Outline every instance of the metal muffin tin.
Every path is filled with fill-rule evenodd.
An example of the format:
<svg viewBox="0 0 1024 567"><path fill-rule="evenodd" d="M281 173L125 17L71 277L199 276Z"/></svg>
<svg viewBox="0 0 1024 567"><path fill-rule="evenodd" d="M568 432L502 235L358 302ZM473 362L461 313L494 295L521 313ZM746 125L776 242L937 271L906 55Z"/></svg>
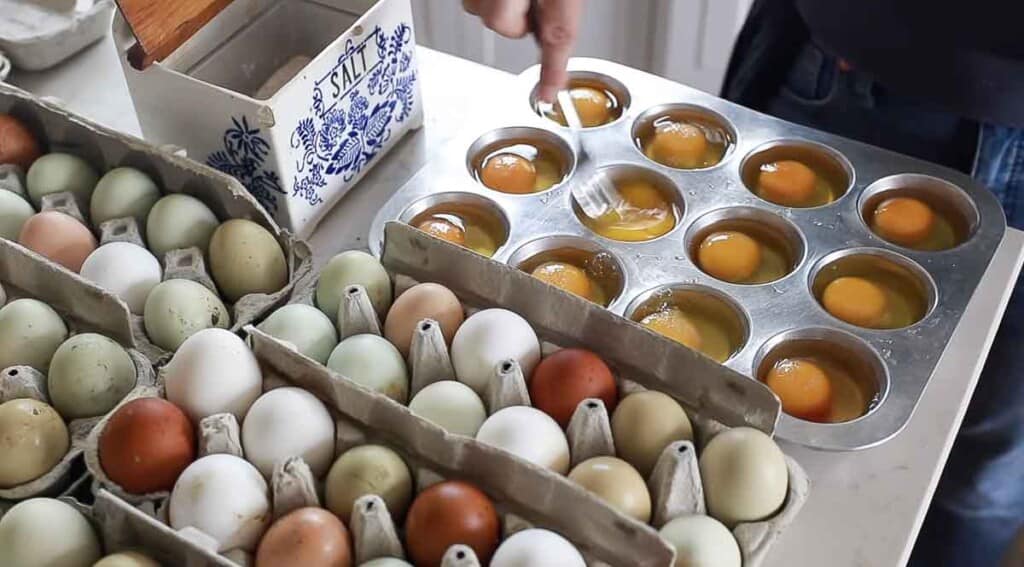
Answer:
<svg viewBox="0 0 1024 567"><path fill-rule="evenodd" d="M1005 217L994 195L967 176L946 168L772 118L665 79L603 60L578 58L569 63L574 76L606 76L629 91L618 95L629 104L621 118L610 124L582 131L590 156L599 167L627 166L644 170L673 182L683 210L678 225L665 236L643 243L618 242L597 235L578 220L570 194L573 170L564 182L546 192L514 196L489 189L477 182L467 167L472 150L522 127L540 128L567 138L565 129L535 114L531 102L540 69L531 67L517 78L517 88L487 96L488 106L469 119L465 132L451 141L380 210L370 230L370 247L379 255L386 221L397 219L407 221L430 205L452 200L489 202L508 231L508 238L493 257L497 262L525 256L521 249L542 250L545 238L570 236L586 240L612 254L623 271L623 291L608 308L625 316L659 289L709 289L733 303L747 326L744 346L723 364L745 375L755 376L763 359L786 340L831 341L861 360L861 367L877 381L878 395L867 415L839 424L814 423L783 415L775 434L780 438L811 447L835 450L853 450L877 445L896 435L907 423L1006 229ZM847 324L826 313L810 290L818 269L852 252L880 255L904 265L921 278L929 308L922 321L899 330L870 330ZM797 264L794 272L772 283L757 285L728 284L706 274L693 263L688 252L693 235L727 207L752 220L775 217L769 222L790 228ZM848 192L831 204L808 209L790 208L764 201L748 190L742 178L743 167L755 153L782 143L791 143L829 151L852 180ZM938 252L913 251L884 241L869 230L860 211L882 192L907 185L916 187L916 194L952 194L951 206L965 217L969 238L954 249ZM637 120L654 108L669 104L705 109L723 118L734 142L720 164L701 170L676 170L649 160L635 145L633 129Z"/></svg>

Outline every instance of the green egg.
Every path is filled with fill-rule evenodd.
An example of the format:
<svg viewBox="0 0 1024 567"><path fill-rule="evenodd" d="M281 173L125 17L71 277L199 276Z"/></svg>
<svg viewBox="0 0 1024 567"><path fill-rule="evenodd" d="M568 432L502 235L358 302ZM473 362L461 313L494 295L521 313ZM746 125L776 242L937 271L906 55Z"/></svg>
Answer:
<svg viewBox="0 0 1024 567"><path fill-rule="evenodd" d="M154 205L161 197L160 189L148 175L132 167L121 167L109 171L99 180L91 197L90 210L90 218L97 228L104 222L118 218L133 217L137 221L140 231L144 230L147 216Z"/></svg>
<svg viewBox="0 0 1024 567"><path fill-rule="evenodd" d="M294 345L300 353L322 364L326 363L332 351L338 343L338 337L334 325L330 319L315 307L302 304L292 304L285 306L271 314L258 328L276 338Z"/></svg>
<svg viewBox="0 0 1024 567"><path fill-rule="evenodd" d="M219 289L231 303L249 294L272 294L284 288L288 282L288 266L282 248L271 232L256 223L245 219L232 219L221 224L214 233L209 244L210 271Z"/></svg>
<svg viewBox="0 0 1024 567"><path fill-rule="evenodd" d="M29 197L35 206L40 207L43 196L56 193L71 192L74 196L79 208L83 214L87 212L91 196L99 178L95 170L83 158L65 153L51 153L38 158L29 169L26 180Z"/></svg>
<svg viewBox="0 0 1024 567"><path fill-rule="evenodd" d="M13 241L17 241L23 224L30 217L35 214L33 207L22 197L10 191L0 190L0 238Z"/></svg>
<svg viewBox="0 0 1024 567"><path fill-rule="evenodd" d="M19 299L9 303L0 310L0 369L21 365L28 366L45 373L56 350L67 339L68 329L61 317L47 304L33 299Z"/></svg>
<svg viewBox="0 0 1024 567"><path fill-rule="evenodd" d="M146 221L146 230L147 242L151 251L159 258L171 250L193 247L198 247L206 254L212 235L219 225L217 217L203 202L196 198L185 194L169 194L157 201L150 211Z"/></svg>
<svg viewBox="0 0 1024 567"><path fill-rule="evenodd" d="M332 352L328 361L328 367L345 377L370 389L379 392L404 405L408 399L409 379L404 359L396 347L382 337L371 334L362 334L350 337L342 341Z"/></svg>
<svg viewBox="0 0 1024 567"><path fill-rule="evenodd" d="M349 251L338 255L331 259L322 271L316 289L316 302L318 307L333 320L336 320L341 298L348 286L357 284L364 287L378 315L382 317L386 314L392 303L392 292L391 283L388 273L376 258L370 254L359 251Z"/></svg>
<svg viewBox="0 0 1024 567"><path fill-rule="evenodd" d="M47 381L52 405L67 420L98 416L108 413L136 385L136 368L129 354L121 345L102 335L89 333L72 336L58 348L51 361Z"/></svg>
<svg viewBox="0 0 1024 567"><path fill-rule="evenodd" d="M179 279L170 279L159 284L149 293L144 310L144 323L147 334L152 343L166 350L174 351L190 336L201 330L208 328L217 328L228 329L230 325L230 316L222 301L214 293L204 286L191 280Z"/></svg>

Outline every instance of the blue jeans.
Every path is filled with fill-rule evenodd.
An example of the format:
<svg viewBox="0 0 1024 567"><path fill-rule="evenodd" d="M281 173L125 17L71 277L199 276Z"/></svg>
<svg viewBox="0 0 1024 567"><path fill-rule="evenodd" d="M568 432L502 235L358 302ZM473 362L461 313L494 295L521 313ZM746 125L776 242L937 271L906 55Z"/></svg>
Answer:
<svg viewBox="0 0 1024 567"><path fill-rule="evenodd" d="M938 487L910 564L916 567L973 567L997 565L1024 519L1024 293L1019 285L1015 290ZM857 70L841 70L838 60L808 43L798 54L776 95L768 97L760 110L778 117L969 172L1001 200L1010 226L1024 229L1024 130L977 123L923 103L894 95Z"/></svg>

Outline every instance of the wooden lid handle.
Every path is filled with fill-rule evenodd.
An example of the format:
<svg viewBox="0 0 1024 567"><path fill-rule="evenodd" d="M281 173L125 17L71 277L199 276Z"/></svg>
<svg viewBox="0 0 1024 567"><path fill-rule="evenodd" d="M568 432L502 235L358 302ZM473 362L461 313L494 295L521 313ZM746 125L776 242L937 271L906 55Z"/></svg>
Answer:
<svg viewBox="0 0 1024 567"><path fill-rule="evenodd" d="M132 31L137 41L128 51L129 62L137 69L142 70L154 62L163 60L172 53L228 5L233 0L117 0L117 5Z"/></svg>

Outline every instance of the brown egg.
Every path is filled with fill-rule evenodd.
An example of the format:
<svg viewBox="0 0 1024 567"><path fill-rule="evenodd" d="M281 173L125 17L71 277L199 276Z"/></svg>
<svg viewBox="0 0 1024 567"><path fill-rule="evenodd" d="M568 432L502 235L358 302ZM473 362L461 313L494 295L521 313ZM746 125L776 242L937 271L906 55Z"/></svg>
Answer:
<svg viewBox="0 0 1024 567"><path fill-rule="evenodd" d="M262 538L257 549L255 561L256 567L288 567L298 565L305 567L349 567L352 563L352 550L348 531L343 522L330 512L321 508L305 507L293 511L274 522Z"/></svg>
<svg viewBox="0 0 1024 567"><path fill-rule="evenodd" d="M18 242L27 248L78 274L85 259L97 248L97 241L89 229L75 218L57 211L45 211L32 216L26 220L19 236Z"/></svg>
<svg viewBox="0 0 1024 567"><path fill-rule="evenodd" d="M535 189L537 174L536 168L532 162L521 156L511 153L500 153L487 159L481 170L480 175L481 182L489 188L508 193L519 194L533 193Z"/></svg>
<svg viewBox="0 0 1024 567"><path fill-rule="evenodd" d="M448 221L441 219L428 219L418 224L418 229L435 237L452 243L457 245L464 246L466 241L466 235L463 229Z"/></svg>
<svg viewBox="0 0 1024 567"><path fill-rule="evenodd" d="M387 315L384 327L384 335L392 343L407 357L410 355L411 345L415 330L423 319L433 319L439 323L446 343L450 345L455 333L464 320L464 313L459 299L446 287L433 283L423 283L414 286L403 293L396 299Z"/></svg>
<svg viewBox="0 0 1024 567"><path fill-rule="evenodd" d="M586 271L574 265L563 262L545 262L533 270L531 274L535 278L586 299L592 299L594 292L594 284Z"/></svg>
<svg viewBox="0 0 1024 567"><path fill-rule="evenodd" d="M616 457L600 456L585 460L579 464L569 473L568 478L596 495L616 510L641 522L648 523L651 515L651 497L644 479L635 468L625 461Z"/></svg>
<svg viewBox="0 0 1024 567"><path fill-rule="evenodd" d="M38 142L29 130L19 121L8 114L0 113L0 164L15 164L27 170L35 159L41 155L41 150Z"/></svg>
<svg viewBox="0 0 1024 567"><path fill-rule="evenodd" d="M611 425L616 448L619 456L632 465L643 475L649 475L665 448L673 442L681 440L693 440L693 430L689 419L682 407L672 398L666 394L654 391L644 391L631 394L622 399L612 416Z"/></svg>
<svg viewBox="0 0 1024 567"><path fill-rule="evenodd" d="M492 502L484 493L472 485L461 481L443 481L428 488L418 495L412 504L405 524L406 538L406 548L414 564L420 567L439 567L444 554L451 545L464 544L473 549L482 564L486 564L497 547L500 535L499 518Z"/></svg>
<svg viewBox="0 0 1024 567"><path fill-rule="evenodd" d="M98 445L100 464L109 478L130 493L141 494L171 490L180 474L195 458L196 439L193 427L186 415L175 404L160 398L141 398L125 403L113 413L101 433Z"/></svg>
<svg viewBox="0 0 1024 567"><path fill-rule="evenodd" d="M61 461L68 451L70 442L68 430L62 418L51 406L33 399L22 398L8 401L0 405L0 456L0 488L10 488L36 479L48 472Z"/></svg>
<svg viewBox="0 0 1024 567"><path fill-rule="evenodd" d="M529 393L533 405L548 414L564 428L568 426L569 422L579 403L588 398L598 398L602 400L609 413L613 412L618 401L617 384L608 366L594 353L581 349L562 349L543 359L534 370L529 383Z"/></svg>

